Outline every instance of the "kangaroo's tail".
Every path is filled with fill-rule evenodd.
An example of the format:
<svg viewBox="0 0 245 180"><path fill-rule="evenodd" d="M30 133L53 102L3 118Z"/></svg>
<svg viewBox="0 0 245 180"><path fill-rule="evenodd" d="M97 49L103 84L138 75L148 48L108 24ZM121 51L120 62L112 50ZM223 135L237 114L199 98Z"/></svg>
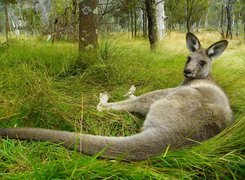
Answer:
<svg viewBox="0 0 245 180"><path fill-rule="evenodd" d="M46 141L50 141L56 143L60 143L66 147L71 149L75 149L85 154L93 155L100 154L100 156L104 157L119 158L129 160L143 160L153 156L161 154L170 142L164 138L162 134L158 130L154 128L146 130L138 134L126 137L111 137L91 135L84 134L71 132L52 130L36 128L4 128L0 130L0 137L4 138L5 137L16 139L25 139Z"/></svg>

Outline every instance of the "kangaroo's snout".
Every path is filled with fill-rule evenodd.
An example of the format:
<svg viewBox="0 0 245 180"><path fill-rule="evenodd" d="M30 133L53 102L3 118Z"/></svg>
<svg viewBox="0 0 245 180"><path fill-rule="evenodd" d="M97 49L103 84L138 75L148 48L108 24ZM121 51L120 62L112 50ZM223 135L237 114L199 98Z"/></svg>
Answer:
<svg viewBox="0 0 245 180"><path fill-rule="evenodd" d="M189 69L185 69L183 73L185 77L189 78L190 77L192 76L192 71Z"/></svg>

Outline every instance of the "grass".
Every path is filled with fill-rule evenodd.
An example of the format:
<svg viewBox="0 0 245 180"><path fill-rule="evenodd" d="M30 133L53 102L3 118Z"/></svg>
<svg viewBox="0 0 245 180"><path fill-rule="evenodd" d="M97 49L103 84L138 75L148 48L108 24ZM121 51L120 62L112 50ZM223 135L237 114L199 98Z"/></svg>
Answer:
<svg viewBox="0 0 245 180"><path fill-rule="evenodd" d="M119 136L125 136L138 132L142 124L142 118L128 113L110 112L97 112L96 107L99 93L105 91L110 93L112 101L122 100L124 94L133 83L137 88L136 95L142 94L157 89L172 87L180 84L182 78L182 71L187 53L185 45L185 35L173 32L166 37L155 52L150 52L148 42L142 39L130 40L124 37L109 39L102 39L98 52L83 53L78 54L76 44L63 42L53 44L33 39L14 40L9 47L0 45L0 127L20 127L24 126L56 129L102 135ZM7 179L105 179L242 179L245 175L245 162L244 158L245 146L245 79L245 58L244 54L245 44L238 40L231 40L228 48L222 56L213 62L213 75L217 82L226 92L230 98L235 118L235 123L213 138L196 146L174 151L165 151L161 156L140 162L123 162L82 155L77 152L65 149L61 146L46 142L21 141L8 139L0 141L0 178ZM197 34L206 47L220 38L214 33Z"/></svg>

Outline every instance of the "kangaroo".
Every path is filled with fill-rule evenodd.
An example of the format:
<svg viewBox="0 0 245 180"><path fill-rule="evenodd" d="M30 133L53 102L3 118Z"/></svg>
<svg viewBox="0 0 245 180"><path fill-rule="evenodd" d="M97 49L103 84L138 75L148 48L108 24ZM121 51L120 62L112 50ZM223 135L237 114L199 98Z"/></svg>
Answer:
<svg viewBox="0 0 245 180"><path fill-rule="evenodd" d="M101 100L98 106L98 110L112 110L136 112L146 116L143 126L143 131L137 134L125 137L112 137L92 135L63 131L52 130L37 128L4 128L0 129L0 138L26 139L46 141L50 141L56 143L60 143L66 147L71 149L75 149L85 154L92 155L98 154L102 157L136 161L137 160L144 160L161 154L168 148L172 150L187 146L199 141L205 141L216 135L233 122L232 113L227 96L220 87L216 85L210 74L212 59L222 54L228 44L227 40L218 41L206 49L202 48L198 38L193 34L188 32L186 36L186 43L190 53L187 59L184 69L184 82L179 86L173 88L158 90L136 97L122 101L109 103L107 94L101 94Z"/></svg>

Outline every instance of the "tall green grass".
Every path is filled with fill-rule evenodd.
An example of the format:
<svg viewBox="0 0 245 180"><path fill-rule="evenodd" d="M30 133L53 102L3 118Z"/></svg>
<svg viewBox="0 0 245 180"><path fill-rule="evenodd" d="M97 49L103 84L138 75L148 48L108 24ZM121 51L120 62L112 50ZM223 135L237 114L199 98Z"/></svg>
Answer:
<svg viewBox="0 0 245 180"><path fill-rule="evenodd" d="M144 119L129 113L111 112L97 112L96 108L99 92L109 91L112 101L122 100L124 94L133 83L137 87L136 96L157 89L172 87L180 84L187 51L185 47L184 34L171 33L159 46L156 52L150 52L148 42L142 39L134 40L129 40L125 38L111 39L102 39L98 51L85 52L78 54L76 44L62 42L53 44L34 40L16 40L9 46L0 46L0 127L38 127L112 136L125 136L139 132ZM244 158L245 146L245 106L244 102L245 92L245 66L244 51L245 45L234 39L230 44L225 53L213 63L213 75L217 82L227 93L230 98L235 119L235 123L220 134L210 140L188 148L175 151L165 151L161 156L140 162L124 162L83 155L77 152L65 149L61 146L46 142L21 141L8 139L0 141L0 177L6 179L13 178L22 179L51 179L55 178L62 179L66 178L75 179L178 179L186 178L191 179L243 179L245 175L245 162ZM206 47L211 44L211 40L218 40L214 34L203 34L200 39Z"/></svg>

